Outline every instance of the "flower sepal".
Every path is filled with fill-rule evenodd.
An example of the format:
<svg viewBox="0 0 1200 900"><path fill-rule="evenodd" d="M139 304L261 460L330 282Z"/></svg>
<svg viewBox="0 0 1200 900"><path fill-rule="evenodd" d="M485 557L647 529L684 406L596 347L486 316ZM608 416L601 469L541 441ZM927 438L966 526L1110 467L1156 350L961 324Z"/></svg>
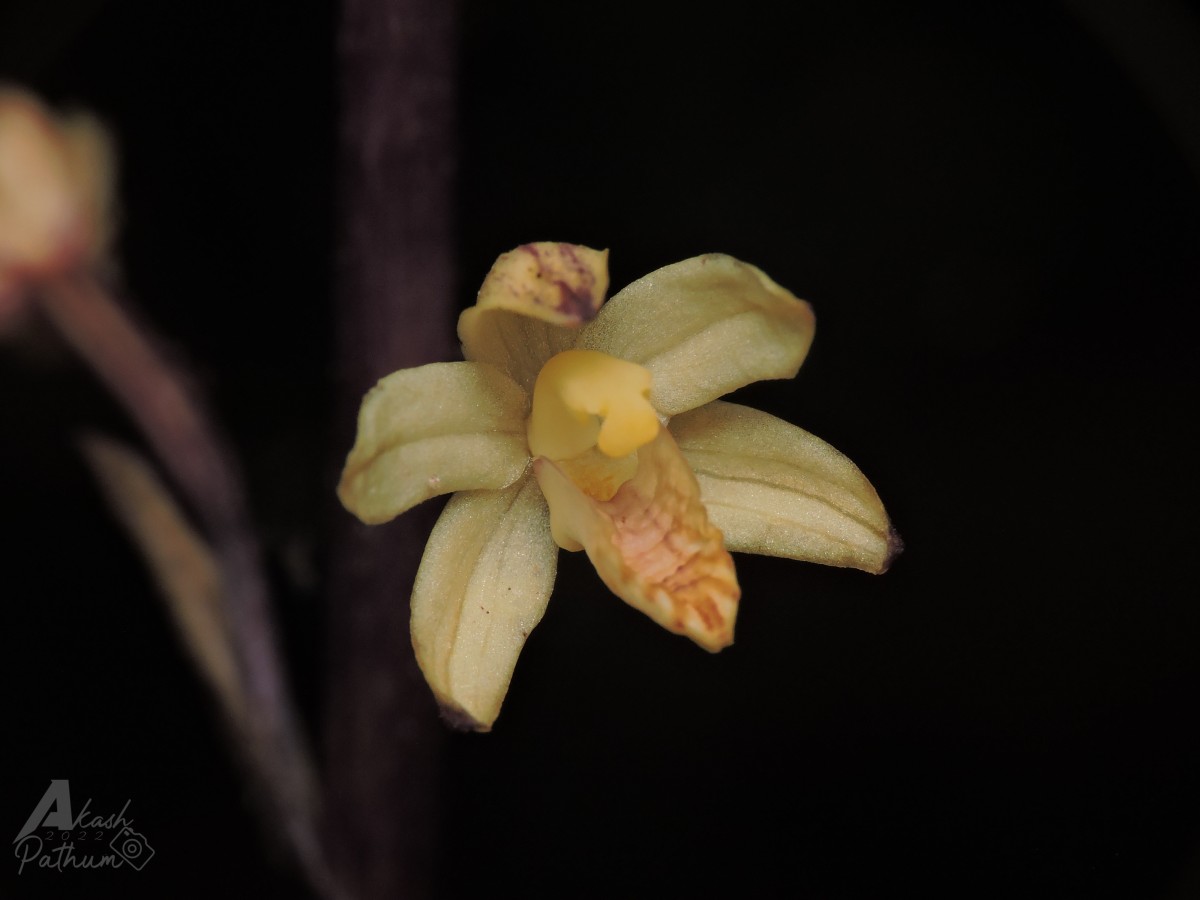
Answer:
<svg viewBox="0 0 1200 900"><path fill-rule="evenodd" d="M550 537L548 511L536 481L528 475L504 490L460 492L451 498L431 533L415 580L411 604L411 637L417 661L448 721L461 728L488 732L498 715L518 658L527 637L543 616L554 583L558 551Z"/></svg>
<svg viewBox="0 0 1200 900"><path fill-rule="evenodd" d="M730 550L860 569L873 574L883 574L903 547L873 486L852 461L829 444L798 427L756 409L720 400L672 419L671 429L700 485L703 502L712 520L720 527Z"/></svg>

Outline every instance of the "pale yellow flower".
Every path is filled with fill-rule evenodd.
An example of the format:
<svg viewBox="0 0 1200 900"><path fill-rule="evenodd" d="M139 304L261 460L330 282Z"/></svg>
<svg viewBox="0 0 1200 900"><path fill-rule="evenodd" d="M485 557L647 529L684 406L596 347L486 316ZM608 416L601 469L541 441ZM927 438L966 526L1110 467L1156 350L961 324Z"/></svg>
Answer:
<svg viewBox="0 0 1200 900"><path fill-rule="evenodd" d="M520 650L544 611L554 583L558 549L585 550L609 589L659 623L714 652L731 643L740 592L728 550L760 553L883 572L899 547L884 509L870 483L848 459L817 438L768 414L716 399L755 380L794 377L807 352L815 329L811 309L753 266L713 253L662 268L629 285L606 304L607 253L567 244L528 244L500 257L457 327L466 362L438 363L393 373L367 394L339 490L344 505L366 523L381 523L436 495L455 491L429 538L412 594L412 639L422 671L449 717L461 724L487 731L498 714Z"/></svg>
<svg viewBox="0 0 1200 900"><path fill-rule="evenodd" d="M112 227L112 149L105 132L92 117L82 114L57 117L29 93L0 85L0 304L14 305L23 286L98 261L106 251Z"/></svg>

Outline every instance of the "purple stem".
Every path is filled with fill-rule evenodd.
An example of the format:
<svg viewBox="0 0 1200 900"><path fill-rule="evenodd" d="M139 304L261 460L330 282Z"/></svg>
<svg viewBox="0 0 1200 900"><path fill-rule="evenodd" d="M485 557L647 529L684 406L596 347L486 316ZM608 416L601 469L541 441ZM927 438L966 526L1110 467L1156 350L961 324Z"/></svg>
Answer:
<svg viewBox="0 0 1200 900"><path fill-rule="evenodd" d="M354 440L355 417L363 395L379 378L398 369L451 358L455 348L451 326L454 311L453 234L455 3L438 0L343 0L339 39L341 118L338 153L339 223L337 285L337 344L338 413L334 431L339 465ZM438 818L439 762L444 730L429 691L416 667L409 636L409 600L413 579L436 509L425 505L385 527L367 528L339 509L330 565L329 662L325 720L327 760L325 837L336 874L352 896L366 900L401 897L414 900L431 895Z"/></svg>

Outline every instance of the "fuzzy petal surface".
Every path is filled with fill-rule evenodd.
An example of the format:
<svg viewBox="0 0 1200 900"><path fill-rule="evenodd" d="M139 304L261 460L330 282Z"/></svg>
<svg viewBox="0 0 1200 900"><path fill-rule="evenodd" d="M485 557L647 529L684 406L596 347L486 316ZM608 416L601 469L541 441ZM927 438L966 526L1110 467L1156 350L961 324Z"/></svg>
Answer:
<svg viewBox="0 0 1200 900"><path fill-rule="evenodd" d="M448 718L459 726L487 732L497 717L524 641L543 616L555 579L558 549L551 540L547 507L535 479L527 477L503 490L459 493L450 500L433 530L416 577L412 599L411 633L418 663Z"/></svg>
<svg viewBox="0 0 1200 900"><path fill-rule="evenodd" d="M428 498L455 491L507 487L519 478L529 463L525 432L529 395L498 369L478 363L436 363L396 372L381 380L365 397L359 415L357 439L347 459L338 490L343 505L367 524L385 522Z"/></svg>
<svg viewBox="0 0 1200 900"><path fill-rule="evenodd" d="M672 419L669 427L699 481L704 504L712 521L721 529L730 550L791 558L882 573L902 547L875 490L854 463L830 445L798 427L763 412L735 404L718 401Z"/></svg>
<svg viewBox="0 0 1200 900"><path fill-rule="evenodd" d="M637 472L606 501L589 495L570 477L569 468L539 456L533 467L551 511L552 534L561 547L585 549L603 581L614 593L670 631L687 636L706 649L716 652L731 643L740 593L733 564L719 530L709 521L699 496L699 486L669 432L663 428L652 441L637 451Z"/></svg>
<svg viewBox="0 0 1200 900"><path fill-rule="evenodd" d="M725 255L709 254L667 266L637 280L611 298L579 336L576 348L597 350L645 367L654 381L649 400L667 417L689 410L754 381L794 377L807 353L814 334L815 320L810 306L783 289L757 268Z"/></svg>

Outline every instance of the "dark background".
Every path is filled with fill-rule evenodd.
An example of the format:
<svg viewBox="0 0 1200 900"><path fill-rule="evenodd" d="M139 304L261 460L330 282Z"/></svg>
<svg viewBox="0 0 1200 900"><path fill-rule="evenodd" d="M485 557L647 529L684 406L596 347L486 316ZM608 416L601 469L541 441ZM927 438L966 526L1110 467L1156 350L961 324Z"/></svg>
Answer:
<svg viewBox="0 0 1200 900"><path fill-rule="evenodd" d="M735 895L755 897L1002 896L1183 898L1200 896L1200 623L1195 590L1197 369L1193 310L1200 290L1200 18L1193 3L1060 3L809 2L784 9L748 0L721 8L468 1L463 8L459 186L460 304L466 306L495 255L526 240L566 240L611 248L613 287L688 255L720 250L753 262L816 307L819 335L798 379L748 388L741 398L817 433L853 458L874 482L909 548L885 577L749 556L737 559L744 595L736 646L712 658L609 596L583 558L564 555L554 601L523 656L495 733L450 737L442 822L441 896L546 892L561 897ZM2 1L0 75L103 115L121 140L124 227L119 252L130 294L198 375L242 454L269 549L297 689L310 723L320 723L324 616L320 587L338 460L352 436L332 433L334 9L330 2L164 3L154 0ZM157 855L143 871L31 872L0 863L3 896L305 896L263 847L227 746L135 553L112 522L71 444L82 425L128 435L123 417L53 345L32 339L0 348L0 654L5 704L0 833L15 835L52 778L70 778L74 800L106 813L124 804Z"/></svg>

